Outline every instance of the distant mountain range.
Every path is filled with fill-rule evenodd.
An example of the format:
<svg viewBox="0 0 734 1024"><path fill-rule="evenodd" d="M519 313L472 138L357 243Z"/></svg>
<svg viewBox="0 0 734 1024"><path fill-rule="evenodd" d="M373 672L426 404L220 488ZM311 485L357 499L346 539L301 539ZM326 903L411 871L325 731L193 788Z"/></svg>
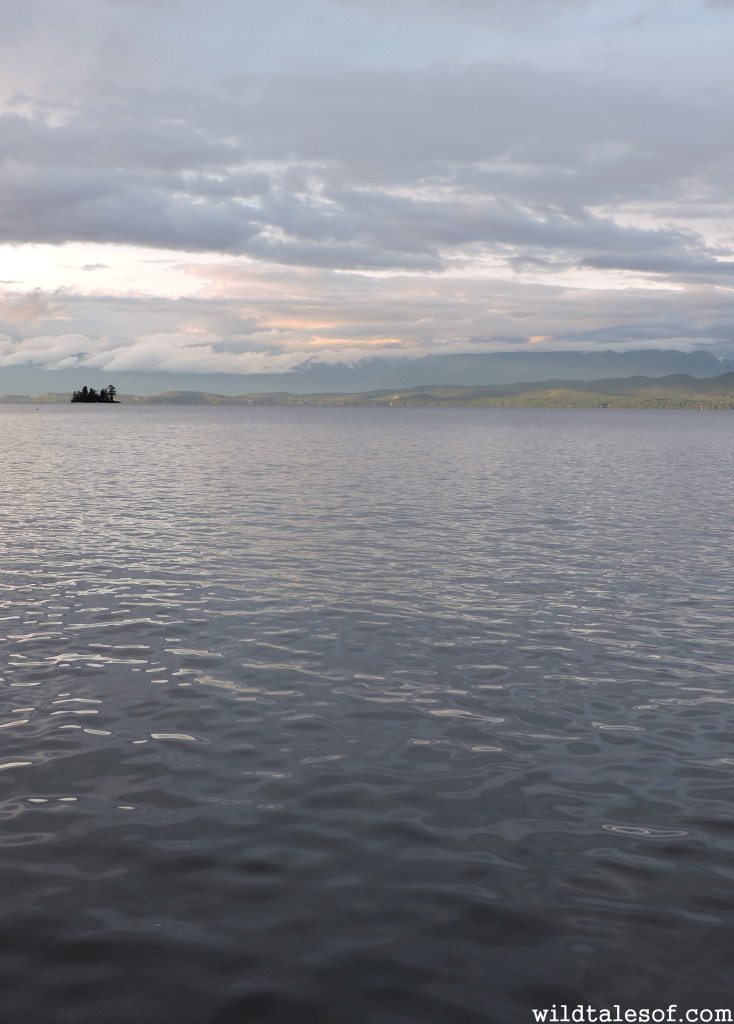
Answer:
<svg viewBox="0 0 734 1024"><path fill-rule="evenodd" d="M319 393L304 395L282 392L255 392L238 396L233 396L195 391L171 391L154 396L118 395L122 404L147 405L154 404L336 406L356 405L379 406L493 406L504 407L723 409L734 409L734 371L709 378L696 378L687 374L675 374L657 378L642 376L603 379L593 381L557 380L486 386L454 385L419 386L403 389L381 389L356 393L349 392ZM57 404L69 402L70 394L50 393L32 398L24 396L4 396L0 401L6 404Z"/></svg>
<svg viewBox="0 0 734 1024"><path fill-rule="evenodd" d="M52 370L29 366L0 367L0 392L4 394L29 395L58 392L71 392L84 385L98 389L112 384L121 395L154 395L171 391L195 391L230 396L262 392L285 392L295 394L358 392L440 385L501 385L524 381L570 380L585 381L641 375L652 377L674 374L685 374L695 377L712 377L734 370L734 360L721 359L707 351L687 352L672 350L647 349L638 351L550 352L530 351L433 355L416 359L375 357L352 364L327 364L310 361L297 369L282 373L226 374L203 374L152 372L109 373L82 367Z"/></svg>

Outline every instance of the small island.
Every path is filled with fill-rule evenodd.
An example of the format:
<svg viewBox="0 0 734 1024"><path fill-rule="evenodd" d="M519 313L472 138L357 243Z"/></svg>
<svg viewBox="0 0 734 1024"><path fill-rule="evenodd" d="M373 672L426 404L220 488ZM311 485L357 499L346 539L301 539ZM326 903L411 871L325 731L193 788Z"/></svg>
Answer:
<svg viewBox="0 0 734 1024"><path fill-rule="evenodd" d="M113 385L110 385L106 388L101 388L99 392L92 388L85 386L80 391L74 391L71 398L71 403L108 403L120 404L116 400L115 396L117 392Z"/></svg>

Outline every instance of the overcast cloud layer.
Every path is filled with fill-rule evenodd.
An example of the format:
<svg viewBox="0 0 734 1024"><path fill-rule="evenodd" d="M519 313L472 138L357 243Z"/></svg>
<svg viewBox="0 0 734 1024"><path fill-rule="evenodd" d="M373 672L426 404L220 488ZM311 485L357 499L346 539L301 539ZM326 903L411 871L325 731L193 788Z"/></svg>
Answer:
<svg viewBox="0 0 734 1024"><path fill-rule="evenodd" d="M310 359L352 362L372 353L411 358L434 352L517 349L700 348L734 357L733 139L731 55L734 38L734 3L719 0L458 0L208 0L4 0L0 65L0 365L201 372L285 371Z"/></svg>

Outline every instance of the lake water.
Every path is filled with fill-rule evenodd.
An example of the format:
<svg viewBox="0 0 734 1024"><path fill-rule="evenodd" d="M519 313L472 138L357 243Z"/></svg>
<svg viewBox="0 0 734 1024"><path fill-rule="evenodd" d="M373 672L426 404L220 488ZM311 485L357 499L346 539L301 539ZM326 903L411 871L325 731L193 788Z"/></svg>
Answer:
<svg viewBox="0 0 734 1024"><path fill-rule="evenodd" d="M734 946L733 416L729 413L589 410L141 407L0 407L3 659L0 716L0 959L2 1020L19 1024L528 1024L532 1009L553 1005L731 1007Z"/></svg>

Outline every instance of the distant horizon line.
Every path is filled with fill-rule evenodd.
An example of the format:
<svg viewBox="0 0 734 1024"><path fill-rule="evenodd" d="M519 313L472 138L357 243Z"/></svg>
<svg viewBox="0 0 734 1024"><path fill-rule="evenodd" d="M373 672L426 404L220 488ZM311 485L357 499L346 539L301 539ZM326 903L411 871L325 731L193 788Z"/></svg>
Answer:
<svg viewBox="0 0 734 1024"><path fill-rule="evenodd" d="M651 376L640 374L593 379L560 378L497 384L437 384L365 389L359 391L339 390L331 391L319 390L303 393L269 390L230 395L191 389L170 390L154 395L117 392L117 402L99 404L280 405L503 405L570 407L653 407L686 408L693 407L734 408L734 371L729 370L711 377L696 377L682 372ZM48 405L75 404L72 397L81 393L77 390L43 393L38 395L8 394L0 396L0 404L43 404Z"/></svg>

